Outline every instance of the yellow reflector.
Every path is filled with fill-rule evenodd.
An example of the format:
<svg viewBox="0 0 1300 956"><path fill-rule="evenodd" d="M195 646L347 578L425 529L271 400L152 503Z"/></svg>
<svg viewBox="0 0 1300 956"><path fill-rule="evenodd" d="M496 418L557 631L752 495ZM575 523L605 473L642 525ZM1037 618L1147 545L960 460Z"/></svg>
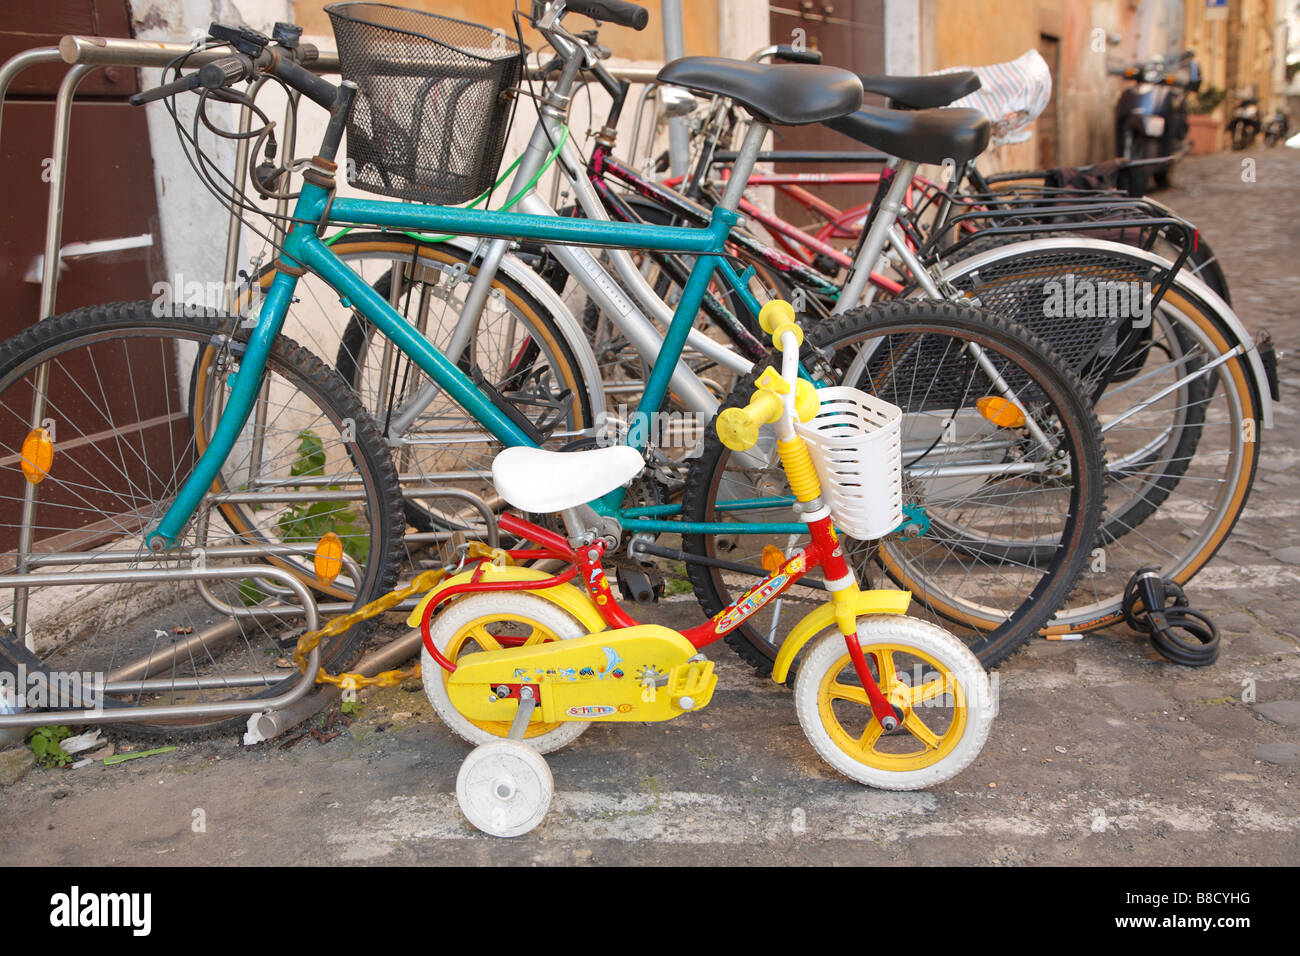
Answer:
<svg viewBox="0 0 1300 956"><path fill-rule="evenodd" d="M338 535L334 532L327 532L320 540L315 550L314 561L314 569L316 577L321 584L327 586L333 583L341 571L342 565L343 545Z"/></svg>
<svg viewBox="0 0 1300 956"><path fill-rule="evenodd" d="M782 567L786 560L784 553L778 548L770 544L764 546L761 559L762 566L769 574L774 573Z"/></svg>
<svg viewBox="0 0 1300 956"><path fill-rule="evenodd" d="M28 481L34 485L39 483L49 475L53 457L53 443L48 431L39 427L32 430L23 442L21 467Z"/></svg>
<svg viewBox="0 0 1300 956"><path fill-rule="evenodd" d="M1025 417L1021 410L1013 403L1000 397L992 396L985 396L976 402L977 408L981 415L996 426L1006 428L1019 428L1025 424Z"/></svg>

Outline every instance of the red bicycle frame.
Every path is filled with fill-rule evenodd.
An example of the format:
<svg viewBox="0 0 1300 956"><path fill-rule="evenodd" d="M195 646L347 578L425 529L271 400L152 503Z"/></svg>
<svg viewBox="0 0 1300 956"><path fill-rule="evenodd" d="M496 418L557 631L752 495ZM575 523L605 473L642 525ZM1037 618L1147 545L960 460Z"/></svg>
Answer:
<svg viewBox="0 0 1300 956"><path fill-rule="evenodd" d="M532 581L481 581L486 558L480 558L470 581L446 589L426 605L420 624L424 647L449 674L456 666L434 646L429 625L435 609L457 594L488 591L542 590L579 576L600 617L614 630L639 625L619 604L601 563L606 546L601 541L573 550L563 537L522 518L506 513L499 518L500 527L516 537L539 544L541 548L513 549L504 552L514 560L559 559L571 566L563 574ZM815 568L822 568L828 581L842 580L851 573L828 515L807 525L813 542L769 572L768 576L704 623L680 633L694 647L701 648L722 639ZM871 675L856 633L843 635L855 668L877 719L897 716ZM513 640L504 636L497 639L506 646L524 643L524 638Z"/></svg>

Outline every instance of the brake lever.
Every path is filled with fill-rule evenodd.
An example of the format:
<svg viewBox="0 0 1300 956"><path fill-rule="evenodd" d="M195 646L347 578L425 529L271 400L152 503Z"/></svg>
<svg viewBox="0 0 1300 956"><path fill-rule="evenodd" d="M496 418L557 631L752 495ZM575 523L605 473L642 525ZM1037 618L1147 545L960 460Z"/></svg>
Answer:
<svg viewBox="0 0 1300 956"><path fill-rule="evenodd" d="M245 27L228 27L214 21L210 26L208 34L210 38L218 42L232 46L235 50L248 56L256 58L272 42L270 38L259 32Z"/></svg>

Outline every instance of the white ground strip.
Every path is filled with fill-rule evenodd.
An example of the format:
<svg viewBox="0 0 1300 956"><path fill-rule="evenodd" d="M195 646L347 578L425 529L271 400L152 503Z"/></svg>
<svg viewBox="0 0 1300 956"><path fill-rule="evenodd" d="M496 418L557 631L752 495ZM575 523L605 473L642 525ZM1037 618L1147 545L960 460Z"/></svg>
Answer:
<svg viewBox="0 0 1300 956"><path fill-rule="evenodd" d="M1186 807L1149 798L1108 798L1100 791L1077 792L1066 802L1039 807L1031 814L967 805L957 821L934 821L940 798L928 793L891 793L865 790L810 798L795 806L764 799L684 792L618 795L579 791L557 793L548 818L528 839L543 838L547 844L602 841L690 844L745 844L835 841L864 841L882 844L928 836L1040 836L1062 832L1150 831L1155 827L1182 832L1300 832L1300 815L1269 810L1246 798L1232 798L1230 808L1210 810L1203 806ZM343 863L380 859L403 847L437 841L493 838L481 834L464 820L451 793L399 797L370 803L360 824L332 824L325 835ZM953 793L942 798L975 804L984 794Z"/></svg>

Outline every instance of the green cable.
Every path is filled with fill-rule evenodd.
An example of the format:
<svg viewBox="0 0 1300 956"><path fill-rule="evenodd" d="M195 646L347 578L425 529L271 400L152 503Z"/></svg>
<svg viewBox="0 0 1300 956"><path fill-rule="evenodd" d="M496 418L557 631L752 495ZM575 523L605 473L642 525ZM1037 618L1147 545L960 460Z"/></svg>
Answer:
<svg viewBox="0 0 1300 956"><path fill-rule="evenodd" d="M541 177L552 165L568 138L569 128L565 124L561 129L561 136L544 163L525 185L497 211L507 211L524 195L531 191ZM476 207L481 203L510 176L519 165L524 157L521 153L493 185L463 208L471 209ZM455 235L431 236L418 233L404 231L400 234L422 241L433 243L448 241ZM355 226L349 226L324 241L325 246L331 245L355 229Z"/></svg>

